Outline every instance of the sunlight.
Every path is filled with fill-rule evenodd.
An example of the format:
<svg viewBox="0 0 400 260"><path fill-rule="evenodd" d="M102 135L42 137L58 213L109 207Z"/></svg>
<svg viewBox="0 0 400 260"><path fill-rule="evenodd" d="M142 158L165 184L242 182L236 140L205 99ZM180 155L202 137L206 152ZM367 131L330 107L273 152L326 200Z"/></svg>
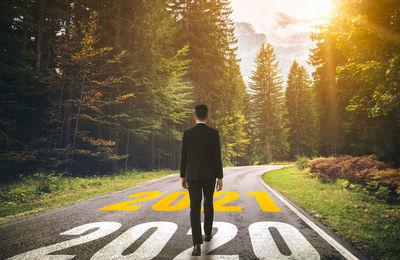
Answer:
<svg viewBox="0 0 400 260"><path fill-rule="evenodd" d="M330 14L331 9L332 5L332 0L306 0L308 1L304 1L304 3L303 8L293 8L292 13L295 17L306 18L304 19L309 19L312 21L320 20L322 19L326 19Z"/></svg>

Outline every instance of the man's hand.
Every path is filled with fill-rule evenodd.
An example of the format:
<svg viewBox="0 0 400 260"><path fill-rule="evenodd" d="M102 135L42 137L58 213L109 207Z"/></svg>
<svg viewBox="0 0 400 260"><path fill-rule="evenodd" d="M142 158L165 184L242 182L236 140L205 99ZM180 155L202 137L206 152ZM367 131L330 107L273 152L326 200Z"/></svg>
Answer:
<svg viewBox="0 0 400 260"><path fill-rule="evenodd" d="M222 190L223 185L222 178L218 178L216 188L217 192L218 191Z"/></svg>
<svg viewBox="0 0 400 260"><path fill-rule="evenodd" d="M182 180L182 186L184 189L188 189L188 186L185 178L181 178Z"/></svg>

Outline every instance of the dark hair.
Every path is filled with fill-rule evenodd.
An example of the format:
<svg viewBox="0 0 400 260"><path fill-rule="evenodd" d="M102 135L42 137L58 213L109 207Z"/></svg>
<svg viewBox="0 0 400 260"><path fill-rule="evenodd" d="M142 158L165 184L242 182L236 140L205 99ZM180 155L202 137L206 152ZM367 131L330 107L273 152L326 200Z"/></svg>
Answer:
<svg viewBox="0 0 400 260"><path fill-rule="evenodd" d="M200 104L195 107L195 113L197 118L202 120L206 118L208 113L208 109L206 105L202 104Z"/></svg>

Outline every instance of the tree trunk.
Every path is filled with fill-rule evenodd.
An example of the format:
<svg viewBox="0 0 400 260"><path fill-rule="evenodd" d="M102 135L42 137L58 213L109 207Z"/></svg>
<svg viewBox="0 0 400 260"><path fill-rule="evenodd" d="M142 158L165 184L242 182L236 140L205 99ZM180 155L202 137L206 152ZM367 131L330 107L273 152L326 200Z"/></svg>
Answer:
<svg viewBox="0 0 400 260"><path fill-rule="evenodd" d="M171 151L171 169L174 169L175 165L175 145L173 136L171 136L171 147L170 145Z"/></svg>
<svg viewBox="0 0 400 260"><path fill-rule="evenodd" d="M161 146L159 150L158 148L158 169L160 169L161 165Z"/></svg>
<svg viewBox="0 0 400 260"><path fill-rule="evenodd" d="M64 135L65 133L64 144L66 148L70 145L70 134L72 121L71 116L72 105L70 101L72 99L73 93L74 83L71 83L69 88L68 89L65 107L65 121L64 119L65 128Z"/></svg>
<svg viewBox="0 0 400 260"><path fill-rule="evenodd" d="M298 98L299 92L297 88L296 87L295 98L295 110L296 120L295 124L297 129L295 130L296 132L296 154L294 155L300 155L300 138L299 133L300 125L299 121L298 104Z"/></svg>
<svg viewBox="0 0 400 260"><path fill-rule="evenodd" d="M121 24L121 0L117 0L116 2L117 8L116 6L117 11L116 9L115 29L115 44L118 48L120 42Z"/></svg>
<svg viewBox="0 0 400 260"><path fill-rule="evenodd" d="M74 135L72 147L72 151L71 164L73 163L75 150L76 144L76 138L78 130L79 125L79 121L81 110L83 98L84 88L86 77L86 73L88 62L89 61L86 61L84 69L84 74L82 82L80 97L80 100L79 104L76 118L76 122L75 126Z"/></svg>
<svg viewBox="0 0 400 260"><path fill-rule="evenodd" d="M64 88L64 83L62 83L61 86L60 95L59 93L58 109L57 113L56 120L61 120L61 111L63 98ZM61 127L59 128L60 130L59 134L57 134L58 130L56 133L54 139L54 148L58 147L57 146L58 141L61 140L62 136L64 122L63 122Z"/></svg>
<svg viewBox="0 0 400 260"><path fill-rule="evenodd" d="M116 144L114 149L116 154L119 155L119 129L120 131L119 127L117 127L113 137L112 134L113 132L109 130L108 129L109 136L108 140L115 140ZM113 160L112 163L112 170L119 169L119 160ZM99 135L100 139L102 136L103 135ZM100 125L99 128L101 128Z"/></svg>
<svg viewBox="0 0 400 260"><path fill-rule="evenodd" d="M42 50L42 31L43 27L44 7L44 1L46 0L38 0L38 15L37 30L36 49L36 58L35 67L37 72L40 71L41 64Z"/></svg>
<svg viewBox="0 0 400 260"><path fill-rule="evenodd" d="M335 64L335 58L332 54L334 48L332 39L328 37L327 48L327 55L328 79L328 83L330 107L330 123L332 128L333 136L332 135L333 142L331 145L331 155L336 156L337 154L337 146L339 134L339 118L337 108L337 97Z"/></svg>
<svg viewBox="0 0 400 260"><path fill-rule="evenodd" d="M154 169L155 165L155 153L154 148L155 150L154 137L154 133L152 136L152 162L151 166L153 166L150 168Z"/></svg>
<svg viewBox="0 0 400 260"><path fill-rule="evenodd" d="M272 153L271 148L270 139L268 135L266 135L266 157L267 163L271 163L273 158L272 157Z"/></svg>
<svg viewBox="0 0 400 260"><path fill-rule="evenodd" d="M130 135L129 131L127 131L126 136L126 142L125 151L125 155L129 154L129 149ZM126 171L127 169L128 163L129 157L129 155L126 159L125 157L125 164L124 166Z"/></svg>

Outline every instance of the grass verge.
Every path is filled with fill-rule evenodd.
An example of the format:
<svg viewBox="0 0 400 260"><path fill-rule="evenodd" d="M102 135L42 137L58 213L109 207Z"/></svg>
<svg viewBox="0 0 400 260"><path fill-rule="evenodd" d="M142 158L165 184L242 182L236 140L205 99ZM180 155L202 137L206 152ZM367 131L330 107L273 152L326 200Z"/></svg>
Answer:
<svg viewBox="0 0 400 260"><path fill-rule="evenodd" d="M335 232L344 239L350 242L358 249L366 254L370 257L381 259L399 259L400 251L400 204L389 204L381 200L377 199L363 191L361 186L353 185L349 188L345 188L345 180L339 179L335 182L329 183L324 183L315 178L312 178L306 170L302 171L293 166L268 172L263 177L264 181L288 198Z"/></svg>
<svg viewBox="0 0 400 260"><path fill-rule="evenodd" d="M142 183L151 180L179 172L175 170L164 169L155 171L143 171L133 170L118 174L101 176L81 177L76 177L39 173L32 176L22 178L18 181L8 184L2 184L0 187L0 223L16 217L50 209L71 203L80 200L122 189Z"/></svg>
<svg viewBox="0 0 400 260"><path fill-rule="evenodd" d="M278 161L276 162L272 162L266 165L293 165L296 163L292 161Z"/></svg>

